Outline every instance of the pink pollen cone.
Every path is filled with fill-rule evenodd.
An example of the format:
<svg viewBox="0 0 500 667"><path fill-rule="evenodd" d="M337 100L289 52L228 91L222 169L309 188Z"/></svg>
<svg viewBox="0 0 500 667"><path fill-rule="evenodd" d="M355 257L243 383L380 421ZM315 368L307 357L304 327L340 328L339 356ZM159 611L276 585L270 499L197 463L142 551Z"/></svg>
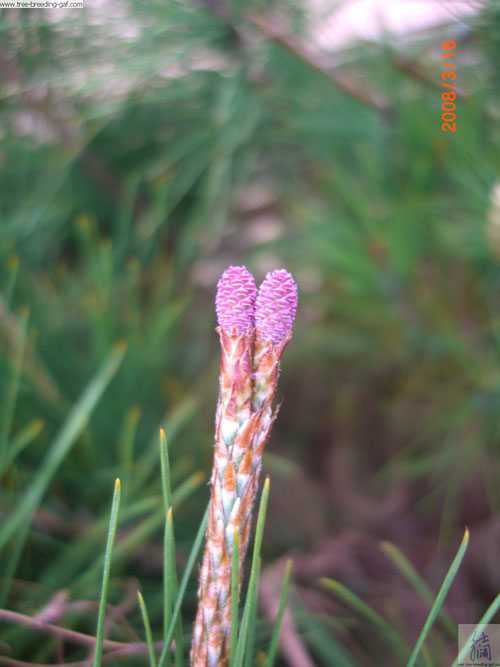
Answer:
<svg viewBox="0 0 500 667"><path fill-rule="evenodd" d="M218 324L221 328L231 332L235 329L238 335L245 334L254 328L254 314L257 289L253 275L243 266L230 266L221 276L218 282L215 303Z"/></svg>
<svg viewBox="0 0 500 667"><path fill-rule="evenodd" d="M297 286L291 274L284 269L280 269L267 274L259 289L256 302L256 310L255 315L257 334L261 339L270 340L276 344L281 343L291 332L295 318L298 300L298 291Z"/></svg>

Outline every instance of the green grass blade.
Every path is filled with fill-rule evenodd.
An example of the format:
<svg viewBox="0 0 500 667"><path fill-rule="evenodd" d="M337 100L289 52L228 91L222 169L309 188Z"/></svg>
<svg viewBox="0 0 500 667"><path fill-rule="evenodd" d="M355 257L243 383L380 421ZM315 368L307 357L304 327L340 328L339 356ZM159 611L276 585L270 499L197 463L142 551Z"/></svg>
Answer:
<svg viewBox="0 0 500 667"><path fill-rule="evenodd" d="M137 458L134 468L134 476L132 482L134 492L141 489L157 466L158 456L158 437L156 432L150 444L140 458ZM172 440L177 432L183 427L195 412L197 405L197 400L191 397L183 401L171 411L169 411L161 421L169 425L169 439Z"/></svg>
<svg viewBox="0 0 500 667"><path fill-rule="evenodd" d="M137 592L138 601L144 625L146 642L148 650L148 654L150 667L156 667L156 659L155 650L149 617L145 603L142 595L140 591Z"/></svg>
<svg viewBox="0 0 500 667"><path fill-rule="evenodd" d="M167 634L164 640L164 646L159 660L158 667L166 667L166 662L170 644L174 631L176 623L184 597L189 579L202 546L208 521L208 507L200 525L187 562L183 574L180 584L175 605L170 624Z"/></svg>
<svg viewBox="0 0 500 667"><path fill-rule="evenodd" d="M437 595L413 650L407 663L407 667L414 667L421 649L443 605L448 592L458 571L466 552L469 541L469 532L466 528L461 544L455 557L448 571L441 587Z"/></svg>
<svg viewBox="0 0 500 667"><path fill-rule="evenodd" d="M171 520L171 505L172 501L171 492L170 469L167 440L164 429L160 427L159 436L160 449L161 481L164 511L166 519L164 527L163 564L163 614L164 618L163 629L163 636L167 636L175 594L171 587L172 582L171 569L171 555L169 535L169 512ZM174 568L175 566L175 551L174 553Z"/></svg>
<svg viewBox="0 0 500 667"><path fill-rule="evenodd" d="M293 564L289 558L286 563L281 590L277 613L271 637L270 645L264 667L273 667L277 654L279 643L279 639L288 599L289 590L291 575Z"/></svg>
<svg viewBox="0 0 500 667"><path fill-rule="evenodd" d="M239 533L235 527L233 538L233 547L231 567L231 628L229 654L230 665L232 659L235 654L238 636L239 616L239 603L240 581L239 554Z"/></svg>
<svg viewBox="0 0 500 667"><path fill-rule="evenodd" d="M160 453L161 475L162 490L165 516L166 516L172 504L171 480L170 473L170 465L167 440L164 428L160 428Z"/></svg>
<svg viewBox="0 0 500 667"><path fill-rule="evenodd" d="M178 587L178 581L175 552L175 534L173 521L171 480L168 447L165 431L161 427L160 432L160 450L161 472L162 491L164 506L166 514L164 549L164 638L167 634L172 614L174 601L177 595ZM180 613L176 623L175 634L175 667L184 667L183 627Z"/></svg>
<svg viewBox="0 0 500 667"><path fill-rule="evenodd" d="M400 636L384 618L359 598L357 595L344 585L336 580L323 578L320 581L322 585L333 593L346 604L356 611L373 625L378 628L385 640L392 645L402 660L408 655L408 647Z"/></svg>
<svg viewBox="0 0 500 667"><path fill-rule="evenodd" d="M325 627L325 623L321 617L317 614L312 614L308 612L301 606L299 602L294 601L294 616L296 617L301 634L321 660L322 665L324 662L325 667L357 667L354 659L348 651L338 640L335 633L331 627Z"/></svg>
<svg viewBox="0 0 500 667"><path fill-rule="evenodd" d="M260 568L260 555L268 503L270 487L270 481L268 477L264 484L259 506L252 559L249 583L243 612L234 660L231 667L242 667L246 650L250 640L249 633L251 617L253 607L256 603L256 599L258 588L258 575Z"/></svg>
<svg viewBox="0 0 500 667"><path fill-rule="evenodd" d="M251 642L250 632L251 618L256 601L258 586L258 575L260 571L261 563L260 556L255 556L252 561L252 568L253 578L251 574L246 595L240 627L235 655L234 659L231 663L231 667L242 667L247 653L247 650Z"/></svg>
<svg viewBox="0 0 500 667"><path fill-rule="evenodd" d="M36 439L43 429L44 427L44 422L40 419L36 419L32 421L13 437L11 441L10 446L2 463L0 463L0 478L5 471L31 442Z"/></svg>
<svg viewBox="0 0 500 667"><path fill-rule="evenodd" d="M253 667L255 663L256 626L257 622L258 594L262 563L262 558L259 556L256 569L255 582L250 591L247 628L247 635L244 661L245 667Z"/></svg>
<svg viewBox="0 0 500 667"><path fill-rule="evenodd" d="M0 464L2 467L7 454L8 441L12 424L20 383L21 376L24 360L28 323L28 313L26 310L20 317L19 336L16 341L11 368L11 376L6 387L6 393L3 398L1 419L0 426Z"/></svg>
<svg viewBox="0 0 500 667"><path fill-rule="evenodd" d="M171 554L169 532L169 524L172 519L172 513L170 508L165 519L164 530L163 553L163 638L167 636L169 626L173 607L174 593L171 586L172 581L171 568ZM170 667L171 663L170 656L167 654L166 666ZM175 561L175 553L174 558Z"/></svg>
<svg viewBox="0 0 500 667"><path fill-rule="evenodd" d="M125 418L121 435L118 441L119 448L117 457L120 462L121 479L123 480L124 489L128 491L128 483L132 476L132 470L134 454L134 443L138 425L140 420L141 412L139 406L132 406L128 412Z"/></svg>
<svg viewBox="0 0 500 667"><path fill-rule="evenodd" d="M7 283L4 291L5 297L5 302L6 306L10 309L11 304L16 284L19 271L19 267L20 263L18 257L14 255L10 257L7 261L7 265L8 275Z"/></svg>
<svg viewBox="0 0 500 667"><path fill-rule="evenodd" d="M166 553L165 562L166 570L164 574L167 589L166 598L170 613L173 606L173 601L177 598L178 585L176 558L175 538L172 507L167 513L165 543L164 548ZM181 613L179 612L175 628L175 663L176 667L183 667L184 663L183 630ZM168 629L168 625L164 633L166 635Z"/></svg>
<svg viewBox="0 0 500 667"><path fill-rule="evenodd" d="M103 573L98 615L96 634L95 652L92 665L94 667L101 667L102 659L105 624L105 618L111 565L113 548L118 521L121 491L121 484L119 478L115 482L113 498L110 517L108 534L105 552Z"/></svg>
<svg viewBox="0 0 500 667"><path fill-rule="evenodd" d="M253 554L253 559L259 557L261 552L263 536L269 499L270 487L270 479L267 477L264 483L260 501L256 527Z"/></svg>
<svg viewBox="0 0 500 667"><path fill-rule="evenodd" d="M496 597L486 611L468 638L459 654L453 663L451 667L457 667L464 659L470 647L469 642L475 632L480 631L490 622L500 608L500 594L496 596Z"/></svg>
<svg viewBox="0 0 500 667"><path fill-rule="evenodd" d="M59 466L83 430L91 413L97 404L101 396L118 369L125 354L125 348L123 344L119 344L115 348L104 365L87 387L83 394L71 411L60 432L49 451L34 480L23 496L17 508L5 523L0 531L0 549L2 549L15 532L24 524L29 522L32 515L40 503L46 490Z"/></svg>
<svg viewBox="0 0 500 667"><path fill-rule="evenodd" d="M130 531L116 546L114 556L115 562L119 562L131 555L138 546L143 545L150 536L155 533L165 520L162 506L158 511L147 517ZM182 484L177 488L172 497L174 507L181 502L198 488L204 476L195 472ZM78 581L73 583L74 587L78 586L78 591L90 587L96 574L102 565L102 556L87 571Z"/></svg>
<svg viewBox="0 0 500 667"><path fill-rule="evenodd" d="M46 571L41 578L41 584L45 587L53 588L58 585L67 586L72 585L76 594L80 589L83 593L83 588L74 581L78 573L83 571L87 560L91 558L106 535L108 520L108 516L100 516L83 534L83 540L76 541L68 545ZM158 507L158 496L147 498L143 498L129 505L122 508L122 521L130 521ZM84 587L88 589L89 585Z"/></svg>
<svg viewBox="0 0 500 667"><path fill-rule="evenodd" d="M394 544L387 542L381 542L381 549L393 563L403 576L407 580L424 602L431 606L436 596L427 584L416 571L411 563L407 558ZM453 639L456 635L456 624L443 607L440 617L443 625Z"/></svg>
<svg viewBox="0 0 500 667"><path fill-rule="evenodd" d="M0 608L5 607L9 596L13 578L17 569L18 564L22 554L25 543L29 533L29 526L27 525L22 527L11 542L9 551L6 550L6 563L3 564L0 590Z"/></svg>

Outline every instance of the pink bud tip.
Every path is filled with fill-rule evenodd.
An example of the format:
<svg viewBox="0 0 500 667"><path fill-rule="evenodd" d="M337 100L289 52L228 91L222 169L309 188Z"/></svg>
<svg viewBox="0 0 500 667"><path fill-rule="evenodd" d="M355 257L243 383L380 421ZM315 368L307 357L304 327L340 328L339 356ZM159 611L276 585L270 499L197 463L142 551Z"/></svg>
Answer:
<svg viewBox="0 0 500 667"><path fill-rule="evenodd" d="M255 316L257 332L258 336L265 340L270 340L277 345L284 340L292 330L297 308L298 298L297 286L291 274L284 269L280 269L267 274L258 291Z"/></svg>
<svg viewBox="0 0 500 667"><path fill-rule="evenodd" d="M229 331L236 329L238 334L248 333L254 326L254 314L257 289L253 275L243 266L230 266L221 276L218 282L215 303L218 323L220 327Z"/></svg>

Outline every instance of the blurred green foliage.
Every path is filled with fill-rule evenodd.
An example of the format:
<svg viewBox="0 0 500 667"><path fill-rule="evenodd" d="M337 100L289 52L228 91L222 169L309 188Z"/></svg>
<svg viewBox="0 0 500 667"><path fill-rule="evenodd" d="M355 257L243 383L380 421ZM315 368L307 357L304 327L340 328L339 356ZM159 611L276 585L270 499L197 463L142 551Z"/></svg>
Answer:
<svg viewBox="0 0 500 667"><path fill-rule="evenodd" d="M210 461L217 358L212 300L217 273L230 263L245 262L259 274L281 262L296 274L302 294L296 335L287 355L281 388L285 400L271 445L270 468L287 482L286 457L299 463L318 486L329 483L326 464L334 440L351 442L359 464L359 492L380 495L392 483L420 484L414 499L415 520L436 520L435 538L455 539L461 532L461 503L472 483L485 495L490 514L499 512L500 362L500 204L494 205L493 187L500 179L500 90L497 64L500 57L500 6L494 1L466 23L450 16L450 26L408 39L352 46L340 55L301 50L306 18L295 3L274 3L288 37L275 30L269 13L254 21L262 3L223 10L221 3L131 2L76 11L0 10L0 257L2 290L0 304L0 420L1 522L13 527L0 554L3 606L33 615L64 589L74 598L97 599L110 490L116 475L123 480L122 517L110 600L123 600L132 577L140 576L154 631L161 626L161 530L163 519L157 445L158 428L163 423L171 441L172 478L180 506L177 522L179 559L186 555L202 515ZM440 44L444 36L457 39L458 98L456 135L440 132ZM53 658L55 641L14 625L1 635L13 658L42 662ZM322 640L322 625L313 623L312 653L327 666L344 652L336 641ZM259 203L240 204L253 188L268 193L263 209L274 223L272 239L259 233ZM85 614L76 605L65 614L63 624L93 633L96 608ZM284 546L278 521L266 532L265 549L273 556ZM339 528L330 507L317 502L312 513L323 517L326 534ZM372 92L384 100L379 108L361 100ZM371 664L365 642L358 653L359 664ZM293 547L307 548L312 539L299 534ZM118 340L128 345L122 361L116 360ZM61 459L48 460L63 437ZM359 94L347 94L341 82L347 79ZM96 405L81 400L87 386ZM117 621L118 632L130 633L126 622ZM104 363L117 362L108 378ZM130 614L140 624L139 608ZM23 524L7 523L19 515Z"/></svg>

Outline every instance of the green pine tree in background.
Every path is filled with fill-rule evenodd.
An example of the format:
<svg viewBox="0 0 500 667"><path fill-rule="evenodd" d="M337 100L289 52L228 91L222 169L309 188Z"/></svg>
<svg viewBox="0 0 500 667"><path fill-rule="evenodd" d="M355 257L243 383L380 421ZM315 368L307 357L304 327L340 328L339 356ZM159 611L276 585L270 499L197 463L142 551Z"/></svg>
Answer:
<svg viewBox="0 0 500 667"><path fill-rule="evenodd" d="M486 2L464 20L451 13L448 25L422 33L349 46L340 53L316 46L308 26L308 7L295 3L163 2L87 3L84 10L0 10L0 664L64 664L99 659L95 636L121 643L127 657L103 642L103 664L147 664L166 665L171 656L160 649L166 636L188 649L196 602L197 553L201 550L210 463L218 358L212 302L216 278L227 265L246 263L258 277L282 263L298 278L301 302L295 338L284 366L281 391L284 401L263 465L273 478L258 587L259 552L254 553L237 665L291 665L446 665L457 657L457 624L495 618L500 581L497 574L500 448L500 121L500 3ZM453 135L441 132L441 42L456 40L457 128ZM288 559L296 561L279 648L273 612L284 607L290 574ZM169 439L168 464L160 475L158 433L163 424ZM110 491L116 478L121 479L108 532ZM143 653L132 656L129 645L140 643Z"/></svg>

